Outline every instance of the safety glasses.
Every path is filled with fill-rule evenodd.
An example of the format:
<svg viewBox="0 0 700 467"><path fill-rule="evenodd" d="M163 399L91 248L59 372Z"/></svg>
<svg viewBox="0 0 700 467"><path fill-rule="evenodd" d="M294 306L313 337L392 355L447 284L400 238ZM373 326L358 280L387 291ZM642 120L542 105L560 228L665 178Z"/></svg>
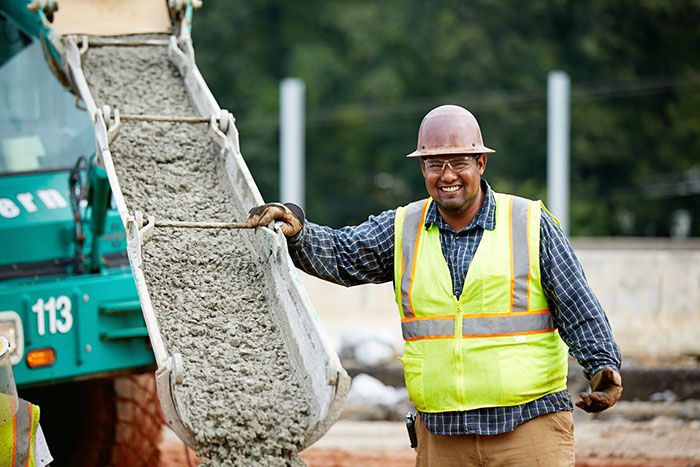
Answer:
<svg viewBox="0 0 700 467"><path fill-rule="evenodd" d="M445 167L450 167L451 170L457 173L465 172L476 165L476 159L481 155L469 155L471 156L456 157L448 159L423 159L423 163L426 171L433 174L440 174L444 171Z"/></svg>

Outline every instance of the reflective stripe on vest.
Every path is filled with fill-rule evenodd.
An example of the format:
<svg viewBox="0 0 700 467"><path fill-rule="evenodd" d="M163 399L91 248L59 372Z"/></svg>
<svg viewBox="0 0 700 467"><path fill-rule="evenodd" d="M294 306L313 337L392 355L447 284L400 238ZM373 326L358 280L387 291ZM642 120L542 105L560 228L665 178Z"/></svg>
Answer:
<svg viewBox="0 0 700 467"><path fill-rule="evenodd" d="M16 427L15 431L16 435L16 446L14 462L13 466L23 466L27 465L29 456L28 456L31 437L31 425L32 413L30 404L25 404L19 403L18 412L15 418L16 422Z"/></svg>
<svg viewBox="0 0 700 467"><path fill-rule="evenodd" d="M532 333L553 331L555 327L551 315L548 310L531 312L523 312L508 314L485 315L483 314L462 318L462 335L469 338L514 335L523 335ZM454 338L454 316L449 317L405 320L401 323L403 336L406 341L425 339Z"/></svg>
<svg viewBox="0 0 700 467"><path fill-rule="evenodd" d="M410 299L412 279L415 268L416 258L415 256L418 250L417 242L420 237L420 232L424 225L424 221L429 203L429 199L424 202L415 202L408 205L405 209L405 215L403 227L402 246L403 273L401 280L401 300L404 317L415 317Z"/></svg>
<svg viewBox="0 0 700 467"><path fill-rule="evenodd" d="M463 337L481 337L542 332L549 332L555 329L552 318L548 310L528 312L530 301L530 258L529 239L531 202L522 198L509 196L507 205L509 212L509 237L512 254L510 264L511 275L510 314L481 314L463 319L462 332ZM404 340L411 340L454 337L454 316L415 319L411 296L416 258L422 230L424 229L426 215L430 199L409 204L405 209L402 239L402 254L403 264L401 280L401 303L403 312L402 329Z"/></svg>
<svg viewBox="0 0 700 467"><path fill-rule="evenodd" d="M527 311L529 304L529 283L530 261L528 236L529 228L529 211L531 206L530 202L522 198L510 196L509 201L510 220L511 266L512 287L511 296L511 311L516 312Z"/></svg>

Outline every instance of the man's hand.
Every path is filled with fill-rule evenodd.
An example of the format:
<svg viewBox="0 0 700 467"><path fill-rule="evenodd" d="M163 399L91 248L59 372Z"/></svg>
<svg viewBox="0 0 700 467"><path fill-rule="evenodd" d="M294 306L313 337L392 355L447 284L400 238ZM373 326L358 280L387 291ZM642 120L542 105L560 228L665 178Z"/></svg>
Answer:
<svg viewBox="0 0 700 467"><path fill-rule="evenodd" d="M604 368L591 379L591 393L580 393L581 400L576 403L576 406L587 412L592 413L600 412L611 407L619 400L623 390L621 378L620 374L611 368Z"/></svg>
<svg viewBox="0 0 700 467"><path fill-rule="evenodd" d="M304 219L304 214L302 209L296 205L291 203L283 204L277 202L273 203L268 203L251 209L246 220L246 226L253 227L266 226L275 221L282 222L281 230L286 237L292 237L300 231L303 225Z"/></svg>

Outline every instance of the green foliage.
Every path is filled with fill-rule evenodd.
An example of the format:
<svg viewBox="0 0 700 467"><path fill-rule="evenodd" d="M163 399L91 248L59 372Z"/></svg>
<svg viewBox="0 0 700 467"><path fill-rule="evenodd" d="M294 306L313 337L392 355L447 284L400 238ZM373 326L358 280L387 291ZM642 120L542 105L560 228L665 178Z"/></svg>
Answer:
<svg viewBox="0 0 700 467"><path fill-rule="evenodd" d="M311 220L336 226L362 221L368 215L426 195L417 164L402 157L414 149L418 127L424 114L437 105L451 102L469 108L479 119L486 144L498 151L490 159L486 177L497 190L546 199L546 78L551 69L565 69L572 77L572 181L571 230L574 235L670 235L677 209L688 210L692 219L691 235L700 235L700 72L700 2L692 1L627 0L609 1L539 0L516 2L503 0L348 2L325 1L283 2L253 0L246 2L208 1L195 17L193 33L199 66L221 104L236 115L243 153L266 200L278 198L278 118L279 80L290 75L306 81L307 214Z"/></svg>

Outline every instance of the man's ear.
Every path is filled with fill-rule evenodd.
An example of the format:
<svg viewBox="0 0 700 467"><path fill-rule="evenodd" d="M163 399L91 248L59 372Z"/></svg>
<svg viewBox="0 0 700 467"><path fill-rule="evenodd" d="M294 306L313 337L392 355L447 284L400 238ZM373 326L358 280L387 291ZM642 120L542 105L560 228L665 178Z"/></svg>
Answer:
<svg viewBox="0 0 700 467"><path fill-rule="evenodd" d="M487 160L488 156L486 154L482 154L477 158L477 162L480 175L483 175L485 171L487 164Z"/></svg>
<svg viewBox="0 0 700 467"><path fill-rule="evenodd" d="M418 161L422 175L425 177L425 169L424 158L419 156Z"/></svg>

